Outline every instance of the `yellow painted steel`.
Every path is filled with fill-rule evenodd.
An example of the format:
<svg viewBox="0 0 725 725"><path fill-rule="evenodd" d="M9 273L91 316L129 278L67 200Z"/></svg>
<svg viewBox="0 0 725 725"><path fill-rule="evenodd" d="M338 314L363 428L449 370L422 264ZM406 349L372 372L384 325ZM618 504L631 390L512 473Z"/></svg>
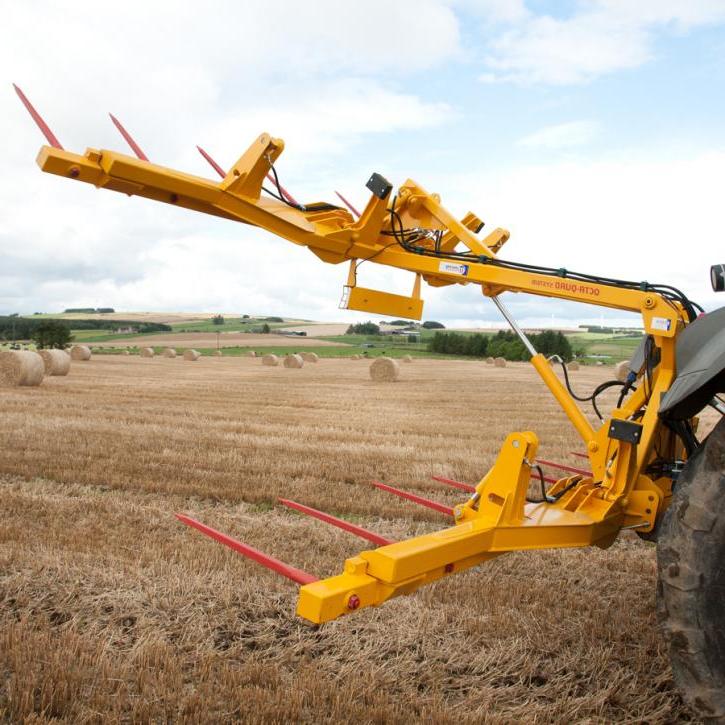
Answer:
<svg viewBox="0 0 725 725"><path fill-rule="evenodd" d="M384 601L512 550L610 545L623 525L650 532L669 501L672 483L664 478L653 480L645 472L655 450L681 456L675 437L659 425L658 410L661 394L668 390L675 376L674 340L686 323L683 307L651 291L569 279L564 271L557 276L489 264L510 236L505 229L497 229L482 239L477 236L482 221L470 211L460 222L441 205L440 199L409 179L398 190L394 208L404 226L438 230L437 251L449 254L461 245L477 257L463 260L417 254L391 239L389 199L372 196L358 221L346 209L310 206L298 208L261 196L262 181L285 147L283 141L262 133L219 183L152 164L113 151L88 149L83 156L45 145L37 159L44 171L130 195L134 195L260 227L312 251L327 263L351 262L342 306L399 317L421 318L420 278L433 286L476 284L487 297L510 291L576 301L639 313L661 356L647 391L644 384L596 429L585 416L542 355L533 355L531 362L585 443L593 475L561 479L548 490L550 500L535 504L525 502L538 442L534 432L513 432L507 438L493 467L478 484L475 494L454 508L455 524L450 528L365 552L346 560L342 574L300 588L298 614L312 622L323 622ZM414 293L409 297L357 286L357 267L365 260L415 273ZM628 420L644 407L640 443L636 444L609 437L611 420ZM415 242L434 251L435 240Z"/></svg>

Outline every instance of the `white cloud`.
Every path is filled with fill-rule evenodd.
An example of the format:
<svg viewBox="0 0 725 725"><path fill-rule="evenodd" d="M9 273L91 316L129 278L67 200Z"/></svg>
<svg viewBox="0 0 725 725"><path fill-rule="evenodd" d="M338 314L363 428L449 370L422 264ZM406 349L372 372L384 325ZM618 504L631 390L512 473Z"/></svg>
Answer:
<svg viewBox="0 0 725 725"><path fill-rule="evenodd" d="M529 148L562 149L586 145L592 141L599 129L599 124L593 121L582 120L563 123L545 127L520 139L516 145Z"/></svg>
<svg viewBox="0 0 725 725"><path fill-rule="evenodd" d="M689 2L646 0L634 3L627 0L600 0L579 4L577 12L564 20L546 15L526 15L490 44L491 51L486 59L487 70L479 78L485 82L510 81L525 84L539 83L561 85L585 83L603 75L640 66L654 58L653 42L656 32L666 28L680 33L699 26L724 22L725 18L725 2L721 0L696 0Z"/></svg>
<svg viewBox="0 0 725 725"><path fill-rule="evenodd" d="M446 190L442 197L460 214L470 208L487 220L487 228L501 226L510 229L512 236L500 254L500 258L622 279L673 285L710 309L723 305L723 300L712 292L709 280L709 266L722 257L720 190L725 186L725 149L676 159L646 158L635 153L582 161L526 165L492 174L438 180L437 188ZM489 302L477 302L470 288L448 288L425 293L429 301L428 313L434 318L499 320L499 315ZM598 317L600 313L620 318L623 314L589 306L577 305L523 295L508 294L507 303L521 319L542 319L552 314L561 319L575 320Z"/></svg>
<svg viewBox="0 0 725 725"><path fill-rule="evenodd" d="M235 309L234 301L261 311L312 303L298 289L320 292L328 268L307 252L279 242L277 248L267 232L141 200L102 192L40 173L33 162L42 138L9 86L14 80L26 91L67 149L81 151L86 147L126 149L105 113L110 110L118 115L153 161L214 177L193 146L200 142L225 165L236 159L262 130L284 137L288 148L281 162L294 191L314 188L315 178L326 175L323 157L350 151L367 135L411 131L444 122L451 111L445 104L428 101L403 86L408 74L431 68L458 53L459 31L455 14L445 2L404 0L392 4L378 0L341 8L331 0L310 3L264 2L220 2L202 10L197 3L172 2L144 3L132 0L121 7L84 1L66 5L48 2L17 4L5 9L0 34L0 105L4 137L11 140L0 159L0 312L56 309L84 302L130 308L162 306L169 309L187 306ZM313 279L310 285L300 285L297 271L305 269ZM277 265L268 264L274 249L280 249ZM234 254L221 255L225 243ZM335 178L345 182L345 168Z"/></svg>

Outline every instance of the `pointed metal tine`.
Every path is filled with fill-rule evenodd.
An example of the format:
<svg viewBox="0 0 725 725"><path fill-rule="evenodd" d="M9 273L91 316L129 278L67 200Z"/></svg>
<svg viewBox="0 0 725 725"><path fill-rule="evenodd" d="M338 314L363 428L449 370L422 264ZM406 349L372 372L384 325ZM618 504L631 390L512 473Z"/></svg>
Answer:
<svg viewBox="0 0 725 725"><path fill-rule="evenodd" d="M13 84L16 93L38 127L43 134L50 145L58 149L64 149L57 138L20 88L14 82Z"/></svg>
<svg viewBox="0 0 725 725"><path fill-rule="evenodd" d="M196 148L204 158L214 169L218 173L221 178L225 178L226 173L218 163L201 147L197 144Z"/></svg>
<svg viewBox="0 0 725 725"><path fill-rule="evenodd" d="M348 208L355 217L360 218L361 214L342 194L335 190L335 193L339 198Z"/></svg>
<svg viewBox="0 0 725 725"><path fill-rule="evenodd" d="M267 172L266 178L273 184L277 187L281 194L287 201L289 203L294 206L300 206L296 200L287 190L287 189L280 184L278 184L277 179L273 176L271 172Z"/></svg>
<svg viewBox="0 0 725 725"><path fill-rule="evenodd" d="M389 545L395 542L368 530L344 520L318 510L290 500L279 498L279 503L327 523L358 536L375 544L381 546Z"/></svg>
<svg viewBox="0 0 725 725"><path fill-rule="evenodd" d="M476 491L475 486L465 483L444 477L435 475L431 477L433 480L458 489L461 490L472 493Z"/></svg>
<svg viewBox="0 0 725 725"><path fill-rule="evenodd" d="M212 528L184 514L174 514L183 523L198 530L202 533L269 569L276 572L301 585L305 585L317 581L318 578L283 562Z"/></svg>
<svg viewBox="0 0 725 725"><path fill-rule="evenodd" d="M149 161L148 157L144 153L130 134L113 114L109 113L110 118L134 153L140 160Z"/></svg>
<svg viewBox="0 0 725 725"><path fill-rule="evenodd" d="M537 462L543 465L551 467L556 469L583 475L590 476L592 475L591 471L584 469L563 464L543 459L538 459Z"/></svg>
<svg viewBox="0 0 725 725"><path fill-rule="evenodd" d="M588 454L580 452L574 451L570 451L569 453L574 456L580 458L587 459L588 461L589 457Z"/></svg>
<svg viewBox="0 0 725 725"><path fill-rule="evenodd" d="M373 481L372 485L381 490L385 491L423 506L437 511L446 515L453 516L453 508L427 498L407 492L377 481Z"/></svg>

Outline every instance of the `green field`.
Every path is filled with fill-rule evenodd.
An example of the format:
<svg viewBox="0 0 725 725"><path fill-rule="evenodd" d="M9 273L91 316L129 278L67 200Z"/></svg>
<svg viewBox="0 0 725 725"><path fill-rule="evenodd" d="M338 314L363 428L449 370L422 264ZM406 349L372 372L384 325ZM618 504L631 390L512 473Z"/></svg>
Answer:
<svg viewBox="0 0 725 725"><path fill-rule="evenodd" d="M581 349L585 356L609 356L604 361L616 362L630 358L641 341L641 336L633 337L622 335L599 333L590 333L576 333L567 336L574 350Z"/></svg>
<svg viewBox="0 0 725 725"><path fill-rule="evenodd" d="M427 343L437 331L421 328L416 332L421 342L407 342L406 336L370 335L345 335L327 336L319 339L340 344L346 347L305 347L305 350L314 351L321 357L338 357L364 353L371 356L387 355L393 357L404 356L454 358L461 356L432 353L427 350ZM641 336L584 331L565 333L577 358L584 363L593 363L599 361L609 364L630 358L639 343ZM215 333L244 332L257 333L265 323L273 330L294 325L315 327L312 321L286 318L283 322L274 322L258 317L244 319L240 316L225 316L224 323L219 325L213 323L211 319L170 322L171 332L166 334L183 333ZM75 330L72 331L74 343L102 344L110 341L128 343L129 347L142 346L144 339L150 335L164 335L163 331L122 335L105 330ZM253 345L242 345L224 349L224 355L243 355L252 350L283 355L295 350L294 346L274 346L257 348ZM55 318L67 318L71 323L74 316L61 314L36 315L32 317ZM491 336L496 334L496 330L480 330L480 334ZM476 334L471 331L454 331L465 336ZM214 351L210 350L203 353L208 354Z"/></svg>
<svg viewBox="0 0 725 725"><path fill-rule="evenodd" d="M258 331L265 323L272 329L282 328L290 326L296 326L305 324L305 321L293 320L286 320L282 322L272 322L268 321L263 318L256 318L242 319L238 317L225 317L223 324L214 324L211 320L191 321L185 322L171 323L172 329L177 332L249 332L256 329Z"/></svg>

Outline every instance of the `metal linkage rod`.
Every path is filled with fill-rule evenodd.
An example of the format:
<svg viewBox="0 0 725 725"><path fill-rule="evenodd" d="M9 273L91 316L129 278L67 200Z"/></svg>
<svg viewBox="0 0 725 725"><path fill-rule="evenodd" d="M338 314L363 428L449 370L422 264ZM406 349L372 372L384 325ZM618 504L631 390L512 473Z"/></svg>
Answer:
<svg viewBox="0 0 725 725"><path fill-rule="evenodd" d="M491 298L513 330L521 340L533 358L537 353L537 352L528 338L505 306L500 300L498 296L495 296Z"/></svg>

